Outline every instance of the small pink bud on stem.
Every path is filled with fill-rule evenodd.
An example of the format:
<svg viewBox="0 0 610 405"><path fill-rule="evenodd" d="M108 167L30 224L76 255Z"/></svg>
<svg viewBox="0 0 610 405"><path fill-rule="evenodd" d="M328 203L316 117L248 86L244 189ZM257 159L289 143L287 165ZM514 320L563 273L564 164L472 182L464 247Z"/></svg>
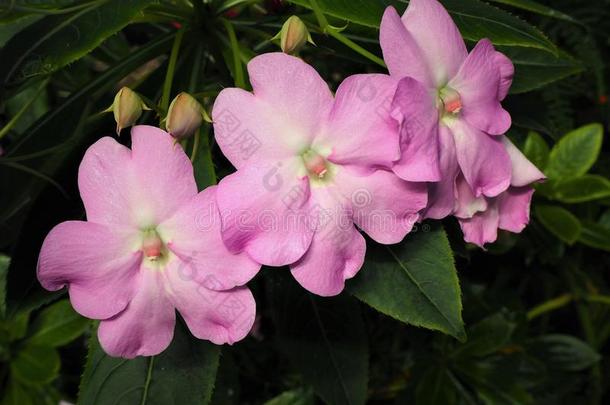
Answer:
<svg viewBox="0 0 610 405"><path fill-rule="evenodd" d="M142 100L139 95L128 87L122 87L115 96L113 103L105 112L113 111L114 119L117 124L116 129L117 135L120 135L120 131L124 128L134 125L135 123L141 115L143 110L150 110Z"/></svg>
<svg viewBox="0 0 610 405"><path fill-rule="evenodd" d="M293 55L298 53L307 42L314 44L310 34L306 26L300 18L296 16L290 16L283 25L281 31L272 39L277 39L279 36L281 49L285 53Z"/></svg>
<svg viewBox="0 0 610 405"><path fill-rule="evenodd" d="M202 124L203 120L210 121L209 117L201 105L196 99L186 92L182 92L174 98L169 107L166 122L166 129L172 136L178 140L188 137L194 134Z"/></svg>

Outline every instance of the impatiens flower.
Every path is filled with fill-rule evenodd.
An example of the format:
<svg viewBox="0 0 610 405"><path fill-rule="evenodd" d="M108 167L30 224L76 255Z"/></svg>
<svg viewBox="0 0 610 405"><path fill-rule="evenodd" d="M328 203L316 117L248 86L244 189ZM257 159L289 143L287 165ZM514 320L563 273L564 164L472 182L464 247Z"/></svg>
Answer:
<svg viewBox="0 0 610 405"><path fill-rule="evenodd" d="M222 220L223 239L232 252L245 252L259 263L275 266L289 265L296 280L309 291L325 296L336 295L342 291L345 279L354 277L364 261L365 241L354 224L380 243L398 243L418 218L417 214L427 203L426 185L404 182L387 169L399 156L398 126L388 113L384 103L394 92L394 80L384 75L357 75L349 77L340 85L334 98L327 85L312 67L297 58L280 53L270 53L253 58L247 66L253 92L233 88L222 90L215 103L213 113L216 140L225 155L237 169L236 173L223 178L218 187L217 200Z"/></svg>
<svg viewBox="0 0 610 405"><path fill-rule="evenodd" d="M132 129L132 146L131 150L109 137L102 138L88 149L80 166L78 182L88 221L67 221L53 228L43 243L38 262L38 279L47 290L58 290L67 285L71 303L77 312L88 318L101 320L98 332L100 342L107 354L130 358L140 355L155 355L164 350L172 340L175 321L175 310L179 311L193 335L219 344L236 342L246 336L254 320L255 304L249 289L242 287L261 267L246 256L230 254L222 242L215 200L216 187L211 187L198 194L189 158L165 131L152 127L137 126Z"/></svg>
<svg viewBox="0 0 610 405"><path fill-rule="evenodd" d="M497 237L497 230L500 229L519 234L529 222L529 211L532 195L534 191L530 184L546 178L506 137L501 137L511 158L512 168L511 183L508 189L495 197L486 197L482 196L476 197L462 175L457 179L457 201L455 215L458 219L466 241L483 247L487 243L494 242Z"/></svg>
<svg viewBox="0 0 610 405"><path fill-rule="evenodd" d="M476 196L495 197L509 187L511 174L510 159L498 135L505 133L511 125L511 118L499 103L506 95L512 80L513 66L507 57L496 51L488 39L480 40L469 55L459 31L444 8L435 0L411 0L402 19L393 7L388 7L383 16L380 32L380 41L385 61L392 76L400 82L392 105L400 111L402 156L393 169L404 180L438 182L432 189L426 217L441 218L451 214L454 205L455 179L460 171Z"/></svg>

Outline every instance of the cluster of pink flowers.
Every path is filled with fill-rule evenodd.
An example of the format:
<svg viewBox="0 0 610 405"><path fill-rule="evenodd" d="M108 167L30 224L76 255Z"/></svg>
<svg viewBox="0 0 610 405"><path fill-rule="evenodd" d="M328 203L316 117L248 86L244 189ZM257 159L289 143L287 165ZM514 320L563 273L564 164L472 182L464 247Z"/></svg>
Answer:
<svg viewBox="0 0 610 405"><path fill-rule="evenodd" d="M511 118L501 105L512 81L513 63L484 39L469 53L450 16L436 0L412 0L402 18L389 6L381 23L380 43L390 74L361 74L346 78L334 96L315 70L300 59L279 52L257 56L247 65L253 92L235 88L224 89L216 99L212 114L217 143L237 171L198 194L190 161L166 131L146 126L133 127L131 150L106 136L88 149L79 169L79 186L88 221L70 221L57 225L45 240L39 257L38 277L45 288L55 291L67 285L73 308L86 317L101 320L98 335L103 348L111 355L129 357L158 354L171 343L177 309L194 336L219 344L236 342L247 335L255 319L255 301L245 285L264 266L289 266L294 278L308 291L325 297L341 293L346 280L355 276L364 262L366 243L361 231L380 244L399 243L419 220L457 216L466 240L481 246L496 239L498 228L519 233L529 221L529 206L533 191L530 184L545 178L503 134L510 128Z"/></svg>

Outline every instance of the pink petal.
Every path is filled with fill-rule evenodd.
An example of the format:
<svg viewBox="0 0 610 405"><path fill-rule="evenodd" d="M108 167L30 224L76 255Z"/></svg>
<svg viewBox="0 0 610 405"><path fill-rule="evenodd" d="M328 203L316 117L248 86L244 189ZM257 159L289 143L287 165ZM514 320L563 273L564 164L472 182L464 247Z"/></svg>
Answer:
<svg viewBox="0 0 610 405"><path fill-rule="evenodd" d="M382 50L384 59L391 75L398 79L405 77L411 77L425 84L429 87L435 87L435 83L429 71L428 66L421 50L413 37L404 24L394 7L390 6L385 10L380 27L380 43Z"/></svg>
<svg viewBox="0 0 610 405"><path fill-rule="evenodd" d="M441 181L441 175L439 157L438 111L435 105L435 99L428 89L415 79L409 78L400 79L392 104L400 113L401 119L400 135L401 139L401 159L393 166L393 171L406 181Z"/></svg>
<svg viewBox="0 0 610 405"><path fill-rule="evenodd" d="M98 331L98 337L101 345L105 352L112 356L130 358L138 356L150 356L158 354L168 347L173 337L175 321L175 308L165 295L163 283L163 270L147 268L143 266L139 274L135 296L124 311L113 317L101 322Z"/></svg>
<svg viewBox="0 0 610 405"><path fill-rule="evenodd" d="M125 308L134 295L135 281L141 261L141 253L133 248L134 242L129 233L116 229L112 231L104 225L78 221L68 221L55 226L44 240L38 261L37 277L44 288L54 291L68 285L71 303L77 312L89 318L102 319L114 316Z"/></svg>
<svg viewBox="0 0 610 405"><path fill-rule="evenodd" d="M345 169L338 173L336 183L345 199L351 203L355 224L377 242L387 244L397 243L401 241L419 218L419 212L427 206L427 189L425 183L416 183L404 181L391 172L384 170L378 170L368 176L360 176Z"/></svg>
<svg viewBox="0 0 610 405"><path fill-rule="evenodd" d="M529 222L530 204L534 190L529 187L511 187L498 198L500 220L499 218L499 228L515 233L520 233Z"/></svg>
<svg viewBox="0 0 610 405"><path fill-rule="evenodd" d="M256 263L245 253L234 254L228 251L221 238L221 223L220 216L215 198L217 186L207 188L182 207L168 220L162 223L157 229L164 239L168 247L179 259L181 263L180 271L194 279L201 281L213 278L215 281L212 288L218 290L226 290L243 285L256 275L260 268L260 264Z"/></svg>
<svg viewBox="0 0 610 405"><path fill-rule="evenodd" d="M439 125L440 154L440 169L442 174L441 181L434 183L429 183L428 188L429 192L428 205L422 218L442 219L451 214L454 209L456 198L456 178L459 172L459 168L457 160L455 143L451 131L444 125Z"/></svg>
<svg viewBox="0 0 610 405"><path fill-rule="evenodd" d="M496 51L489 40L483 38L473 49L455 77L449 82L448 86L454 89L460 94L462 105L461 115L471 125L484 132L494 135L505 133L511 127L511 118L508 112L502 108L499 98L499 90L501 83L500 71L495 59Z"/></svg>
<svg viewBox="0 0 610 405"><path fill-rule="evenodd" d="M258 263L275 266L290 264L299 259L307 250L311 242L313 231L307 221L307 216L302 214L309 197L309 178L299 178L296 172L299 157L294 159L281 161L274 165L266 166L247 166L235 173L224 178L220 183L217 190L217 201L222 221L222 237L229 250L234 253L245 251Z"/></svg>
<svg viewBox="0 0 610 405"><path fill-rule="evenodd" d="M500 52L496 51L494 54L494 60L497 67L500 73L500 80L498 92L498 98L500 101L504 99L508 93L513 80L514 74L514 66L511 60L507 56Z"/></svg>
<svg viewBox="0 0 610 405"><path fill-rule="evenodd" d="M154 226L170 216L179 207L197 193L192 164L182 149L176 146L171 136L158 128L147 126L135 126L132 130L132 152L111 138L102 138L87 150L79 169L79 187L89 221L104 224L115 224L140 228Z"/></svg>
<svg viewBox="0 0 610 405"><path fill-rule="evenodd" d="M327 118L332 107L333 97L326 83L312 67L298 58L281 53L268 53L256 57L249 62L248 70L253 90L253 94L234 88L223 90L216 99L212 115L214 121L215 137L223 152L236 168L241 168L248 162L273 162L291 155L306 148Z"/></svg>
<svg viewBox="0 0 610 405"><path fill-rule="evenodd" d="M509 156L510 156L512 167L511 186L520 187L546 179L546 177L533 163L529 161L517 147L510 141L508 137L503 136L502 141L505 146Z"/></svg>
<svg viewBox="0 0 610 405"><path fill-rule="evenodd" d="M486 197L482 196L476 197L472 191L469 185L466 181L463 176L459 175L457 179L456 184L457 193L458 197L456 201L456 206L454 214L456 217L464 219L471 218L478 212L485 211L488 206Z"/></svg>
<svg viewBox="0 0 610 405"><path fill-rule="evenodd" d="M163 274L170 300L183 317L191 333L197 338L209 340L216 344L231 344L244 338L250 330L255 319L256 305L250 290L244 287L240 287L225 291L214 291L205 287L215 282L212 278L203 284L181 270L181 264L177 261L173 261L168 265Z"/></svg>
<svg viewBox="0 0 610 405"><path fill-rule="evenodd" d="M400 158L398 127L397 122L391 117L391 102L396 86L396 81L389 76L380 74L361 74L351 76L344 80L338 88L334 105L330 115L328 123L314 141L312 148L316 150L325 150L329 148L332 152L328 159L334 163L358 165L359 167L374 168L380 166L391 167L394 161Z"/></svg>
<svg viewBox="0 0 610 405"><path fill-rule="evenodd" d="M448 123L454 137L459 165L466 180L476 196L484 195L490 197L496 196L508 188L511 178L511 164L509 156L500 138L490 136L472 127L463 120L455 119Z"/></svg>
<svg viewBox="0 0 610 405"><path fill-rule="evenodd" d="M461 65L467 56L467 49L458 28L442 5L437 0L411 0L405 13L402 17L402 21L417 43L425 58L435 81L436 87L440 87L449 81L458 71Z"/></svg>
<svg viewBox="0 0 610 405"><path fill-rule="evenodd" d="M497 238L497 232L499 221L499 217L497 204L495 202L490 205L486 211L478 213L471 218L467 219L458 219L461 228L464 235L464 241L483 247L487 243L494 242Z"/></svg>
<svg viewBox="0 0 610 405"><path fill-rule="evenodd" d="M364 238L354 227L349 208L350 202L344 199L336 188L332 186L313 189L309 214L315 221L315 234L307 253L298 261L290 266L293 276L307 290L315 294L323 296L333 296L339 294L344 288L345 280L353 277L360 269L364 261L366 246Z"/></svg>

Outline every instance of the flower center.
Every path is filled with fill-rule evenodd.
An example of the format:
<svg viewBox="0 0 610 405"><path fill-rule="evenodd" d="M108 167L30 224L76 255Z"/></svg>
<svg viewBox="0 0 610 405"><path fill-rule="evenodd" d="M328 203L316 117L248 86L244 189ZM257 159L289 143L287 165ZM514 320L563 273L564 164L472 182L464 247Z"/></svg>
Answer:
<svg viewBox="0 0 610 405"><path fill-rule="evenodd" d="M449 87L445 87L439 91L439 97L443 104L444 111L454 115L456 115L462 110L462 105L461 98L458 92L453 89Z"/></svg>
<svg viewBox="0 0 610 405"><path fill-rule="evenodd" d="M301 155L306 169L310 176L319 179L324 179L328 172L328 163L325 158L313 150L309 149Z"/></svg>
<svg viewBox="0 0 610 405"><path fill-rule="evenodd" d="M165 246L159 235L155 229L150 229L143 232L142 251L147 259L154 262L159 260L163 258L166 254Z"/></svg>

